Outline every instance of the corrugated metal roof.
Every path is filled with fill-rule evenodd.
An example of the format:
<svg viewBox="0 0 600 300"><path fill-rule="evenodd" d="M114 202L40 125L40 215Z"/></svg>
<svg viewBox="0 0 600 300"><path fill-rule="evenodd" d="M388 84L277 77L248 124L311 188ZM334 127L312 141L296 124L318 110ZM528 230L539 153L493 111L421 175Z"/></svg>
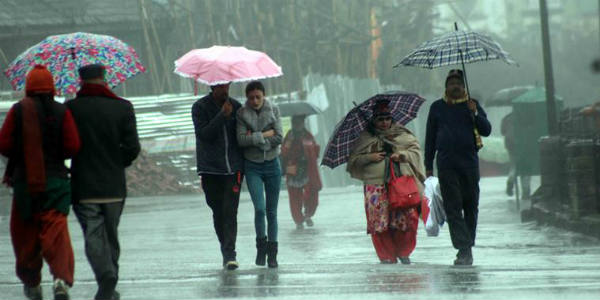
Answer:
<svg viewBox="0 0 600 300"><path fill-rule="evenodd" d="M138 132L140 139L165 138L174 136L194 134L194 128L191 116L191 107L196 100L202 97L202 95L195 96L190 94L168 94L166 95L127 98L133 103L136 113Z"/></svg>

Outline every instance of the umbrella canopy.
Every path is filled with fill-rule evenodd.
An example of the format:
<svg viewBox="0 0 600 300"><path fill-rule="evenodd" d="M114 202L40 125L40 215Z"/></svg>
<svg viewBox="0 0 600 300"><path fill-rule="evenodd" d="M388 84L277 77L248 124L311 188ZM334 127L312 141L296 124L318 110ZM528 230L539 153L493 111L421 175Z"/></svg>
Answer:
<svg viewBox="0 0 600 300"><path fill-rule="evenodd" d="M533 88L517 97L513 99L511 103L527 103L546 102L546 92L545 88L541 87L535 87L537 88ZM555 95L555 99L561 101L562 97Z"/></svg>
<svg viewBox="0 0 600 300"><path fill-rule="evenodd" d="M314 105L308 102L304 101L292 101L290 102L281 102L277 103L280 111L281 116L287 117L285 116L306 115L310 115L322 113L320 109Z"/></svg>
<svg viewBox="0 0 600 300"><path fill-rule="evenodd" d="M496 106L508 106L512 105L512 101L516 98L525 93L535 88L534 86L528 85L526 86L517 86L509 88L502 89L496 92L490 99L485 102L485 106L489 107Z"/></svg>
<svg viewBox="0 0 600 300"><path fill-rule="evenodd" d="M373 109L377 101L382 100L388 100L391 114L394 122L403 125L405 125L416 117L418 111L425 99L414 93L402 92L390 92L376 95L366 100L352 109L337 125L326 147L324 155L321 164L333 168L347 162L352 146L363 130L365 130L373 114Z"/></svg>
<svg viewBox="0 0 600 300"><path fill-rule="evenodd" d="M53 75L57 94L72 94L76 92L79 86L79 77L77 73L78 68L91 64L103 64L106 68L106 74L105 79L112 89L127 79L145 71L144 67L141 63L137 54L134 49L122 41L111 36L79 32L74 33L49 36L19 55L8 67L4 72L15 90L23 90L27 73L37 64L45 65Z"/></svg>
<svg viewBox="0 0 600 300"><path fill-rule="evenodd" d="M488 36L484 34L473 32L467 32L458 30L444 34L422 44L401 60L395 67L402 65L407 66L414 66L432 69L445 66L482 61L493 60L501 60L509 64L517 64L509 56L509 54L502 49L500 45Z"/></svg>
<svg viewBox="0 0 600 300"><path fill-rule="evenodd" d="M281 68L266 54L262 52L250 50L244 47L218 46L213 46L209 48L195 49L190 51L175 61L175 73L181 76L192 78L198 82L209 85L225 84L231 82L240 82L280 76L283 74Z"/></svg>

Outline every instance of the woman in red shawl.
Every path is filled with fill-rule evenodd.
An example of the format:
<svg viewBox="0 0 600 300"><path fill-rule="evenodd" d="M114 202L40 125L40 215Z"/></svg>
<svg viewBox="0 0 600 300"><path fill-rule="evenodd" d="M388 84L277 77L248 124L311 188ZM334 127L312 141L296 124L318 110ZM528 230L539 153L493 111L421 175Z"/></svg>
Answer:
<svg viewBox="0 0 600 300"><path fill-rule="evenodd" d="M28 299L42 299L41 283L41 270L45 259L54 278L54 299L69 299L68 290L73 283L74 263L73 253L67 225L67 216L71 202L70 186L67 169L64 164L64 160L71 157L78 152L80 145L79 135L70 111L62 104L54 101L54 85L52 74L43 66L37 65L26 76L26 97L11 107L0 130L0 154L9 158L3 182L13 187L14 193L10 223L10 230L16 261L16 273L24 285L24 293Z"/></svg>
<svg viewBox="0 0 600 300"><path fill-rule="evenodd" d="M284 139L281 153L282 163L286 176L286 183L289 196L290 206L292 217L298 229L302 229L304 221L308 227L313 226L312 218L318 205L318 193L322 187L317 161L320 148L312 135L305 127L305 115L292 116L292 128L286 135Z"/></svg>

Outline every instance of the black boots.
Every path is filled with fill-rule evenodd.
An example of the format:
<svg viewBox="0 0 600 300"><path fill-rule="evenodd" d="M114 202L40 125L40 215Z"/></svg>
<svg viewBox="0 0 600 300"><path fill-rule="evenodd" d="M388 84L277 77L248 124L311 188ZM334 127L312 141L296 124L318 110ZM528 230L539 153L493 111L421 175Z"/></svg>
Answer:
<svg viewBox="0 0 600 300"><path fill-rule="evenodd" d="M278 266L277 260L278 244L277 242L273 242L269 241L268 243L267 241L267 252L268 256L267 260L269 269L270 268L277 268Z"/></svg>
<svg viewBox="0 0 600 300"><path fill-rule="evenodd" d="M256 238L256 243L257 251L256 262L255 260L256 265L263 266L267 263L269 268L277 268L278 266L277 260L278 244L277 242L270 242L272 241L267 242L267 237L261 238Z"/></svg>
<svg viewBox="0 0 600 300"><path fill-rule="evenodd" d="M255 261L256 265L263 266L266 264L267 246L267 240L266 236L261 238L256 238L256 242L257 254L256 259Z"/></svg>

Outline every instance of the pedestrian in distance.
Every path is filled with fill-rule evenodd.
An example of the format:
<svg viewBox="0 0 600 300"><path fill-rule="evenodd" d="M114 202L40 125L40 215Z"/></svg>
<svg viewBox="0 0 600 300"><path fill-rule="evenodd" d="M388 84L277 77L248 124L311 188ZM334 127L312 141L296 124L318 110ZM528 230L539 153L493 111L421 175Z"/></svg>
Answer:
<svg viewBox="0 0 600 300"><path fill-rule="evenodd" d="M521 198L524 199L528 199L531 192L531 176L525 175L518 176L516 164L517 158L517 153L515 147L514 124L514 113L511 112L501 119L501 133L504 137L504 145L509 157L510 168L506 184L506 193L509 197L513 195L517 178L520 177L521 187L522 187Z"/></svg>
<svg viewBox="0 0 600 300"><path fill-rule="evenodd" d="M478 151L483 145L480 136L489 136L492 129L485 112L476 100L469 97L465 91L464 77L462 70L451 70L446 77L444 97L431 104L426 127L425 156L424 160L427 176L433 176L433 163L436 158L439 182L453 247L459 250L454 265L473 265L472 248L475 244L479 199L479 168Z"/></svg>
<svg viewBox="0 0 600 300"><path fill-rule="evenodd" d="M292 116L292 128L285 136L281 150L281 157L283 169L285 173L291 213L297 229L303 229L304 222L309 228L314 225L312 218L316 211L318 204L318 194L322 187L322 184L318 169L318 159L320 147L316 142L313 136L305 127L305 115Z"/></svg>
<svg viewBox="0 0 600 300"><path fill-rule="evenodd" d="M81 151L73 157L71 171L72 175L73 209L82 228L85 244L85 253L93 271L98 287L94 299L119 299L120 295L116 290L119 276L119 267L120 247L118 235L118 228L127 193L125 169L133 163L140 151L135 114L132 103L114 94L108 87L105 81L106 68L102 65L92 64L79 68L79 75L82 81L82 85L75 99L68 101L66 104L72 112L81 138Z"/></svg>
<svg viewBox="0 0 600 300"><path fill-rule="evenodd" d="M367 219L367 232L371 237L377 255L381 263L388 264L397 263L398 258L402 264L410 264L410 255L416 247L416 238L419 214L417 207L395 208L391 207L386 186L386 170L389 166L390 162L399 164L399 171L404 175L414 178L421 196L423 192L423 183L425 176L419 143L413 133L403 126L393 122L387 100L380 100L375 104L373 115L366 130L362 132L352 148L346 171L353 177L364 182L364 202Z"/></svg>
<svg viewBox="0 0 600 300"><path fill-rule="evenodd" d="M55 89L52 74L43 66L37 65L27 74L25 88L26 96L11 107L0 130L0 153L9 159L3 181L14 189L10 223L10 233L16 260L16 274L24 285L25 296L30 299L42 299L41 272L44 259L49 266L53 279L54 299L69 299L69 287L73 286L74 266L74 257L67 222L71 201L71 188L64 160L73 157L80 150L80 141L76 125L69 109L64 105L54 100Z"/></svg>
<svg viewBox="0 0 600 300"><path fill-rule="evenodd" d="M241 106L239 102L229 96L229 83L210 86L211 92L194 103L191 112L195 130L196 142L197 172L201 179L201 185L204 192L207 204L212 210L214 228L218 239L223 260L223 267L228 270L236 270L239 265L236 258L237 218L241 185L243 178L243 156L237 142L236 126L237 122L236 115Z"/></svg>
<svg viewBox="0 0 600 300"><path fill-rule="evenodd" d="M278 247L278 235L277 211L281 181L280 147L283 138L279 109L265 98L265 89L261 81L252 81L246 87L245 91L247 99L244 106L237 113L237 137L239 145L243 148L244 166L248 188L255 210L255 225L257 254L255 263L260 266L265 265L265 259L270 269L278 267L277 257Z"/></svg>

